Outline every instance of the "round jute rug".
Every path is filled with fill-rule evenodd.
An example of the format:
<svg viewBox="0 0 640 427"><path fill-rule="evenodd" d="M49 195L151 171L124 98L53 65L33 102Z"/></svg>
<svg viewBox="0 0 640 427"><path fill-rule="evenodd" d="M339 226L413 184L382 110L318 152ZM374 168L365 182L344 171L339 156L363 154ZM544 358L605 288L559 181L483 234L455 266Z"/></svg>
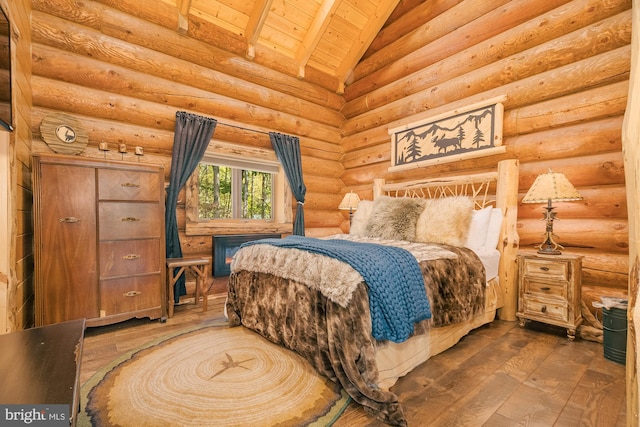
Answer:
<svg viewBox="0 0 640 427"><path fill-rule="evenodd" d="M82 403L86 404L78 419L79 426L235 426L298 426L302 425L329 426L338 418L349 402L349 397L334 383L318 375L303 357L270 342L259 335L242 327L230 328L226 327L206 327L147 344L143 348L129 353L94 375L82 388Z"/></svg>

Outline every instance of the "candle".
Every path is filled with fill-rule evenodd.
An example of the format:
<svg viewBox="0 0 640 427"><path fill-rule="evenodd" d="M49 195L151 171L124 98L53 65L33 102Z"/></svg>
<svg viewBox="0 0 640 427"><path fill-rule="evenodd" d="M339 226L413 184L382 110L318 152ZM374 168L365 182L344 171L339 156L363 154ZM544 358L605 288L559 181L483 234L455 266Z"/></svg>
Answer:
<svg viewBox="0 0 640 427"><path fill-rule="evenodd" d="M125 153L127 152L126 145L127 144L119 144L119 152L121 153Z"/></svg>
<svg viewBox="0 0 640 427"><path fill-rule="evenodd" d="M102 140L99 144L99 150L104 151L109 151L108 147L108 143L103 141Z"/></svg>
<svg viewBox="0 0 640 427"><path fill-rule="evenodd" d="M143 151L143 147L139 146L136 146L135 149L135 155L142 156L144 155Z"/></svg>

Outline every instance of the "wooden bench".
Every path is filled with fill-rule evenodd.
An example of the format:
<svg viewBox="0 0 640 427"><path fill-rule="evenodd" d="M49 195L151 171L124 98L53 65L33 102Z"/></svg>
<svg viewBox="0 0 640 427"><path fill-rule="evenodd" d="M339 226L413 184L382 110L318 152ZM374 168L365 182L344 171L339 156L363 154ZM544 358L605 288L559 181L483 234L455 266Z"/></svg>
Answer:
<svg viewBox="0 0 640 427"><path fill-rule="evenodd" d="M202 257L183 257L181 258L169 258L166 260L168 281L168 318L173 317L174 309L174 288L175 284L183 273L188 269L196 277L195 295L194 304L198 304L200 297L202 297L203 305L203 311L207 311L208 290L205 286L208 273L209 259Z"/></svg>

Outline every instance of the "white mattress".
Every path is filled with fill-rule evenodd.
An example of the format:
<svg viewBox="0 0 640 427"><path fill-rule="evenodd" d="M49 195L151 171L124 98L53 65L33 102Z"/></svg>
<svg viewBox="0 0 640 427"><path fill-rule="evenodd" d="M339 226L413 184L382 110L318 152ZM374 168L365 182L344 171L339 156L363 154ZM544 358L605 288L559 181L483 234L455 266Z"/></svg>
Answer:
<svg viewBox="0 0 640 427"><path fill-rule="evenodd" d="M478 256L483 264L485 268L486 279L487 283L498 276L499 263L500 259L500 252L496 249L491 249L493 250L474 251Z"/></svg>

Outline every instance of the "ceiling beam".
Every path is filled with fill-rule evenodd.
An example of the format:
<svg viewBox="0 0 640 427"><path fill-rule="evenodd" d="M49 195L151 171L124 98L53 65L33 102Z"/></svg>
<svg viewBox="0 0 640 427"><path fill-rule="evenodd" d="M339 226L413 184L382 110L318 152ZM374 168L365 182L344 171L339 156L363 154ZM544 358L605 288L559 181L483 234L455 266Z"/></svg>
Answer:
<svg viewBox="0 0 640 427"><path fill-rule="evenodd" d="M344 93L344 86L346 81L353 72L353 70L364 54L399 2L399 0L383 2L378 8L358 37L353 43L351 48L336 71L340 86L336 92L340 94Z"/></svg>
<svg viewBox="0 0 640 427"><path fill-rule="evenodd" d="M295 60L299 65L298 78L304 78L306 65L314 50L320 41L325 31L329 24L331 18L339 6L339 2L335 0L325 0L320 7L311 24L309 29L305 35L295 54Z"/></svg>
<svg viewBox="0 0 640 427"><path fill-rule="evenodd" d="M188 30L188 18L189 12L191 5L191 0L176 0L176 6L178 10L178 32L182 34L186 34Z"/></svg>
<svg viewBox="0 0 640 427"><path fill-rule="evenodd" d="M253 59L255 56L255 46L259 37L269 12L273 0L257 0L249 18L245 32L248 46L246 55L248 59Z"/></svg>

